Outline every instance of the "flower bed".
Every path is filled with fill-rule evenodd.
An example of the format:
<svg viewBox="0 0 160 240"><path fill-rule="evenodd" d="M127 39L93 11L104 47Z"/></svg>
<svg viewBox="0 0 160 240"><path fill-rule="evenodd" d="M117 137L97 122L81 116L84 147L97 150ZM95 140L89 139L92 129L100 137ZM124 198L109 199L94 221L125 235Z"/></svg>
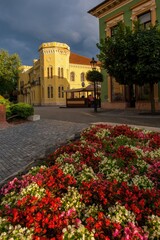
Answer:
<svg viewBox="0 0 160 240"><path fill-rule="evenodd" d="M80 140L61 147L48 156L45 166L34 167L26 174L19 179L15 178L1 189L0 226L0 239L4 240L9 239L27 239L43 240L48 239L57 240L66 239L99 240L120 239L124 240L137 239L160 239L160 134L144 130L121 125L119 126L96 125L89 128L82 132Z"/></svg>

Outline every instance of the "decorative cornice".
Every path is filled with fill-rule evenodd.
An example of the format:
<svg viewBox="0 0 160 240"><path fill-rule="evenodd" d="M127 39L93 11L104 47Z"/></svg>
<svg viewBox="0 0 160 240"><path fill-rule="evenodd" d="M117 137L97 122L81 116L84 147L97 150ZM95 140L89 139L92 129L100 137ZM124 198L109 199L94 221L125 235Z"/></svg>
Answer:
<svg viewBox="0 0 160 240"><path fill-rule="evenodd" d="M49 49L47 48L43 49L41 49L41 53L46 54L50 54L57 53L62 55L66 55L69 54L69 51L55 48L54 49L50 48Z"/></svg>
<svg viewBox="0 0 160 240"><path fill-rule="evenodd" d="M151 1L147 0L144 0L134 5L130 8L131 10L142 5L146 3L148 5L154 5L155 6L156 5L155 0L149 0Z"/></svg>
<svg viewBox="0 0 160 240"><path fill-rule="evenodd" d="M134 0L110 0L108 1L109 0L105 1L98 5L94 8L87 12L94 16L98 18L101 18L113 11L133 1Z"/></svg>
<svg viewBox="0 0 160 240"><path fill-rule="evenodd" d="M109 22L118 18L122 16L123 16L124 12L125 11L122 11L117 14L107 19L106 22Z"/></svg>
<svg viewBox="0 0 160 240"><path fill-rule="evenodd" d="M72 64L70 62L69 66L75 68L83 68L90 69L92 67L88 65Z"/></svg>
<svg viewBox="0 0 160 240"><path fill-rule="evenodd" d="M47 43L42 43L39 48L39 51L43 49L50 48L59 48L66 49L70 51L70 47L66 44L65 43L53 42L49 42Z"/></svg>

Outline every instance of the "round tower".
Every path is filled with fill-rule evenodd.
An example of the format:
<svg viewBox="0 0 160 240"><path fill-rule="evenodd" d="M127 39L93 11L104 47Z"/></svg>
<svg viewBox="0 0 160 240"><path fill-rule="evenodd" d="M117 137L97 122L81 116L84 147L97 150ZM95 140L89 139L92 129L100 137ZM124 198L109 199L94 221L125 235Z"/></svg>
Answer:
<svg viewBox="0 0 160 240"><path fill-rule="evenodd" d="M65 103L64 90L66 90L68 85L69 64L70 48L67 44L63 43L55 42L47 42L49 43L44 43L40 45L39 49L40 57L40 69L41 87L42 105L61 105Z"/></svg>

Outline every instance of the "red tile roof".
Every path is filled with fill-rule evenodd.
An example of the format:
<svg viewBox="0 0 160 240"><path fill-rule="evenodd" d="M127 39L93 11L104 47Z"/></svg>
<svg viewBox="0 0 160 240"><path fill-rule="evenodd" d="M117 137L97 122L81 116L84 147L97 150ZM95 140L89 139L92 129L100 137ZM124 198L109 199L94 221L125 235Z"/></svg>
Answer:
<svg viewBox="0 0 160 240"><path fill-rule="evenodd" d="M90 63L91 59L77 54L72 52L71 51L69 62L72 64L77 64L86 65L90 65Z"/></svg>
<svg viewBox="0 0 160 240"><path fill-rule="evenodd" d="M92 59L90 58L85 57L72 52L71 51L70 56L69 63L74 64L87 65L91 66L91 63L90 63ZM99 67L101 67L101 64L98 60L96 65Z"/></svg>

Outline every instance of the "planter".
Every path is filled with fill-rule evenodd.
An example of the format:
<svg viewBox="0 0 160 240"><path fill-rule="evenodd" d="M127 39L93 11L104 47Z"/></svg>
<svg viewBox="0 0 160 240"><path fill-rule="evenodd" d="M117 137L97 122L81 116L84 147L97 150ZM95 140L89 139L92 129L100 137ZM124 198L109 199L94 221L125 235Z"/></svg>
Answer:
<svg viewBox="0 0 160 240"><path fill-rule="evenodd" d="M40 120L40 115L32 115L27 118L29 121L35 121Z"/></svg>
<svg viewBox="0 0 160 240"><path fill-rule="evenodd" d="M128 103L126 102L120 101L117 101L113 102L102 102L101 106L102 106L103 109L126 109L128 107Z"/></svg>
<svg viewBox="0 0 160 240"><path fill-rule="evenodd" d="M1 104L0 105L0 123L2 123L6 122L6 110L5 105Z"/></svg>
<svg viewBox="0 0 160 240"><path fill-rule="evenodd" d="M136 101L136 105L135 106L137 110L149 110L147 111L151 110L151 103L148 101ZM155 102L155 108L157 112L160 108L159 107L159 102Z"/></svg>

